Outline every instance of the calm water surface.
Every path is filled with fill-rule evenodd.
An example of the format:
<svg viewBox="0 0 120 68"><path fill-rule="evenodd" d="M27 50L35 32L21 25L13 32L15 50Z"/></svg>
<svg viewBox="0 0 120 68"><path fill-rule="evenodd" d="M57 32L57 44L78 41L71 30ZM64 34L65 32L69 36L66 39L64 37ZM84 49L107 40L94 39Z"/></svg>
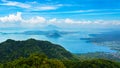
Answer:
<svg viewBox="0 0 120 68"><path fill-rule="evenodd" d="M56 44L59 44L68 50L73 53L81 53L96 52L116 52L112 50L110 50L110 48L103 46L98 46L91 43L87 43L86 41L82 40L79 39L82 38L89 37L88 34L94 33L98 33L100 32L93 30L95 31L90 32L92 31L88 30L84 31L86 30L82 31L83 30L79 31L80 32L76 34L72 34L64 35L61 37L57 39L55 38L49 38L45 36L41 35L26 35L18 34L20 35L16 34L8 34L6 35L0 34L0 42L2 42L8 39L21 40L25 40L31 38L42 40L47 40L52 42ZM18 32L14 30L12 31L1 30L1 32Z"/></svg>

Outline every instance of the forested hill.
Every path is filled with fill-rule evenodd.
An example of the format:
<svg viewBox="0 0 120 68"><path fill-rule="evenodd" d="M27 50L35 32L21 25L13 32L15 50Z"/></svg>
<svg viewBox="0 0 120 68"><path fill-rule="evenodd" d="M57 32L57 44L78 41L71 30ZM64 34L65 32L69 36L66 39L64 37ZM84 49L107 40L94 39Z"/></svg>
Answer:
<svg viewBox="0 0 120 68"><path fill-rule="evenodd" d="M69 52L59 45L51 43L52 42L37 40L33 39L29 39L24 41L17 41L9 39L4 42L0 43L0 68L120 68L120 63L118 62L111 61L102 59L94 59L82 61L78 60Z"/></svg>
<svg viewBox="0 0 120 68"><path fill-rule="evenodd" d="M0 68L120 68L120 63L119 62L115 62L107 60L101 59L88 60L84 61L67 61L69 60L65 61L67 60L63 61L55 59L48 59L46 55L42 54L33 54L31 55L27 58L24 58L22 57L13 61L2 64L0 64Z"/></svg>
<svg viewBox="0 0 120 68"><path fill-rule="evenodd" d="M73 55L62 47L60 45L54 44L48 41L44 41L32 39L30 39L23 41L17 41L9 39L4 42L0 43L0 61L1 63L10 61L16 59L20 57L27 57L31 54L35 53L40 54L42 53L48 56L48 58L54 58L62 60L70 60L75 59Z"/></svg>

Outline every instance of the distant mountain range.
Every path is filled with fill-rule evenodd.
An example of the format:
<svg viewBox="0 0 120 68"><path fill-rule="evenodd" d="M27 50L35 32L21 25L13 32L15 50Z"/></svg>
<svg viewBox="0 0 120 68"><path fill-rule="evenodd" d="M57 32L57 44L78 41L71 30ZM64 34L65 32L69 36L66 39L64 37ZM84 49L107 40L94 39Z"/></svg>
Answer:
<svg viewBox="0 0 120 68"><path fill-rule="evenodd" d="M43 28L43 29L50 30L56 30L61 29L61 28L54 25L48 25L44 27Z"/></svg>
<svg viewBox="0 0 120 68"><path fill-rule="evenodd" d="M74 32L70 31L72 32L68 31L64 31L52 30L40 30L42 31L38 30L32 30L34 31L30 31L18 32L8 32L10 33L4 32L0 32L0 34L6 35L7 34L18 34L31 35L43 35L50 38L59 38L63 36L63 35L70 34L78 33L80 32L76 32L72 31Z"/></svg>
<svg viewBox="0 0 120 68"><path fill-rule="evenodd" d="M0 28L2 30L16 30L21 29L21 31L19 32L20 31L16 32L18 31L14 32L9 32L11 31L7 32L3 31L5 32L0 32L0 34L6 35L9 34L18 34L31 35L43 35L50 38L57 38L55 39L62 37L62 36L67 34L80 33L77 31L67 31L61 30L61 28L57 26L53 25L46 25L48 26L40 27L42 28L38 30L37 28L35 29L21 28L17 27L19 28L15 27L9 28L10 27L6 28ZM22 31L23 29L23 32L20 32Z"/></svg>

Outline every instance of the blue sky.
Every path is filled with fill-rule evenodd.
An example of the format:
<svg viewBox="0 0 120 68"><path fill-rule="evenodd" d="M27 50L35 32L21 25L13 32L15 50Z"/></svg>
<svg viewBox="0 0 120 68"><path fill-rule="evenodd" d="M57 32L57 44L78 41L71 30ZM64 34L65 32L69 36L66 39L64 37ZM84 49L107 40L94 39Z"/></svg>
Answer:
<svg viewBox="0 0 120 68"><path fill-rule="evenodd" d="M71 25L80 24L85 24L89 25L96 24L119 25L120 15L120 0L0 0L0 25L1 27L10 26L12 27L20 25L26 27L25 24L29 27L34 27L39 25L40 26L46 24L50 24L50 23L54 24L58 23L63 24L73 24ZM32 25L29 25L30 24Z"/></svg>

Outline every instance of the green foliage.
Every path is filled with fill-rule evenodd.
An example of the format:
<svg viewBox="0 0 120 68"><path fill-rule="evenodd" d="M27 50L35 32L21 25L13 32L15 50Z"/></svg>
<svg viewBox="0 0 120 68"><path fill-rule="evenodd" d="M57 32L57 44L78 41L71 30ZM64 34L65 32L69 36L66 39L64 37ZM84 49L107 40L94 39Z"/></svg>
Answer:
<svg viewBox="0 0 120 68"><path fill-rule="evenodd" d="M101 59L93 59L93 60L79 61L74 62L76 61L72 62L74 61L64 61L64 65L68 68L120 68L120 63L115 62L107 60Z"/></svg>
<svg viewBox="0 0 120 68"><path fill-rule="evenodd" d="M43 55L38 54L34 54L32 55L27 58L20 58L11 62L9 62L2 65L4 66L0 68L65 68L64 64L60 61L58 60L53 59L55 60L51 59L48 59L45 55L41 54Z"/></svg>
<svg viewBox="0 0 120 68"><path fill-rule="evenodd" d="M15 41L10 39L0 44L0 59L1 65L0 63L0 68L120 68L120 63L108 60L100 59L95 59L80 61L75 59L73 55L69 52L67 51L62 47L58 45L54 44L51 43L47 41L43 41L32 39L31 39L24 41Z"/></svg>
<svg viewBox="0 0 120 68"><path fill-rule="evenodd" d="M88 68L86 67L93 68L120 68L120 64L117 63L112 61L101 59L93 59L95 60L84 61L77 65L77 67Z"/></svg>
<svg viewBox="0 0 120 68"><path fill-rule="evenodd" d="M47 55L49 59L50 58L54 58L63 60L74 59L75 59L73 55L69 52L59 45L55 44L53 44L50 42L46 41L42 41L33 39L29 39L25 41L17 41L9 39L8 40L2 43L0 43L0 60L1 60L0 62L2 63L14 60L14 59L18 59L20 57L28 57L30 54L35 53L41 53L39 54L43 53Z"/></svg>
<svg viewBox="0 0 120 68"><path fill-rule="evenodd" d="M48 59L46 55L42 54L33 54L31 55L27 58L22 58L22 57L13 61L2 64L0 64L0 68L120 68L120 63L107 60L101 59L97 59L82 61L71 61L73 60L62 61L55 59Z"/></svg>

